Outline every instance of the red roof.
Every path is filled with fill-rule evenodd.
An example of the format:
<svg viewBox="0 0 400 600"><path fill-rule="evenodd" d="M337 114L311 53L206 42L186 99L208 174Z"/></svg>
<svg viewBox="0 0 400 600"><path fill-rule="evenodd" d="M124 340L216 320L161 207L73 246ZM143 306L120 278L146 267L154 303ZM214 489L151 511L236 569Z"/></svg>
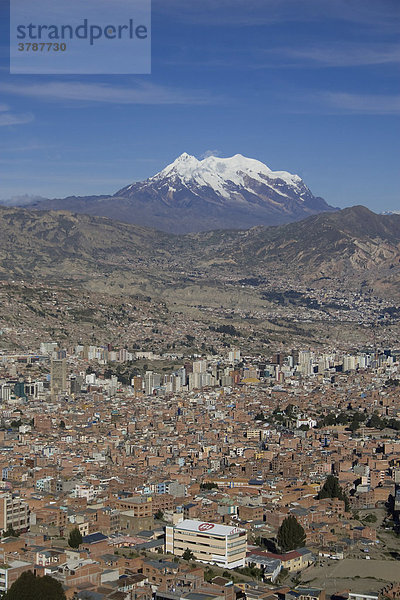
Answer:
<svg viewBox="0 0 400 600"><path fill-rule="evenodd" d="M248 553L248 556L255 555L262 556L273 559L278 559L284 562L295 559L301 557L301 554L296 551L287 552L287 553L280 555L282 554L276 554L260 550L253 550Z"/></svg>

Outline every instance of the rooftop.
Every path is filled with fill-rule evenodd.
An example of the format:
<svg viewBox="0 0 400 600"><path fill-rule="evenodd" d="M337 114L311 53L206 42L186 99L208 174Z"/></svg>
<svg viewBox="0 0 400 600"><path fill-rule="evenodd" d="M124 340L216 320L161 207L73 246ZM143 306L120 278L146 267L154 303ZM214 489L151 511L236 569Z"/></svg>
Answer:
<svg viewBox="0 0 400 600"><path fill-rule="evenodd" d="M195 520L187 519L177 524L173 529L178 530L190 531L198 533L205 533L209 535L224 536L234 535L235 534L245 532L245 530L239 528L223 525L206 522Z"/></svg>

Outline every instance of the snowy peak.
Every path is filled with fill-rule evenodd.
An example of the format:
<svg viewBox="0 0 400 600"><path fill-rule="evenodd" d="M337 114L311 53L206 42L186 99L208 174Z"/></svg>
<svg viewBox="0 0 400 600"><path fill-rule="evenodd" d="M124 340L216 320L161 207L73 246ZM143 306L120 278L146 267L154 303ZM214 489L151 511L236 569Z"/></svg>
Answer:
<svg viewBox="0 0 400 600"><path fill-rule="evenodd" d="M112 215L119 214L121 219L176 233L226 228L247 228L256 225L276 225L302 219L320 212L335 210L321 198L315 197L299 176L285 171L274 171L260 161L237 154L228 158L209 156L201 160L187 153L183 153L158 173L148 179L134 183L118 191L113 197ZM106 210L103 202L102 210Z"/></svg>
<svg viewBox="0 0 400 600"><path fill-rule="evenodd" d="M286 185L297 187L302 183L301 178L286 171L273 171L263 163L255 159L247 158L240 154L227 158L220 158L213 155L201 160L184 152L172 163L166 167L159 173L149 179L148 182L157 182L167 179L178 180L183 184L191 183L203 187L209 187L222 196L227 197L231 196L233 186L248 189L252 187L249 180L253 180L262 184L274 186L279 181Z"/></svg>
<svg viewBox="0 0 400 600"><path fill-rule="evenodd" d="M183 178L190 178L191 173L198 168L200 161L193 156L186 153L182 153L176 160L154 176L149 179L149 181L153 181L159 179L177 176Z"/></svg>

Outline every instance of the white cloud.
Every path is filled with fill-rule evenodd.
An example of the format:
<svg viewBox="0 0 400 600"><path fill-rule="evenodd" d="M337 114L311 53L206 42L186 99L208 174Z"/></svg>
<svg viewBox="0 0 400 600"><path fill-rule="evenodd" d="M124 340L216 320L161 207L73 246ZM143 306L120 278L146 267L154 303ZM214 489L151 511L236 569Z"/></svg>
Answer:
<svg viewBox="0 0 400 600"><path fill-rule="evenodd" d="M400 95L357 94L337 92L325 92L321 94L321 98L325 101L327 105L345 112L364 114L369 114L392 115L400 114Z"/></svg>
<svg viewBox="0 0 400 600"><path fill-rule="evenodd" d="M140 83L130 87L117 86L103 83L90 83L75 81L62 82L50 81L51 82L37 83L11 84L3 83L0 88L3 92L23 96L47 100L81 101L86 102L122 104L152 104L156 105L169 104L191 104L198 105L215 103L219 102L217 98L213 98L208 92L200 91L182 91L150 83Z"/></svg>
<svg viewBox="0 0 400 600"><path fill-rule="evenodd" d="M317 90L312 93L306 91L296 94L296 105L286 101L284 97L281 98L281 112L286 113L296 114L341 115L349 114L356 115L400 115L400 95L396 94L365 94L335 91L325 91Z"/></svg>
<svg viewBox="0 0 400 600"><path fill-rule="evenodd" d="M332 20L352 22L376 29L397 31L399 21L398 0L246 0L153 0L153 10L155 14L166 14L178 20L211 25L221 25L231 26L272 24L282 22L310 22Z"/></svg>
<svg viewBox="0 0 400 600"><path fill-rule="evenodd" d="M184 66L192 68L233 69L242 68L248 70L295 68L318 68L341 67L339 68L380 65L394 65L400 63L400 44L393 44L366 42L345 41L341 42L326 42L322 45L296 46L255 47L251 49L233 48L220 48L217 54L210 51L208 55L203 52L202 56L193 59L181 54L172 58L167 58L162 62L170 66Z"/></svg>
<svg viewBox="0 0 400 600"><path fill-rule="evenodd" d="M8 105L0 102L0 126L6 126L23 124L31 122L34 118L31 113L27 113L19 114L13 113Z"/></svg>
<svg viewBox="0 0 400 600"><path fill-rule="evenodd" d="M312 65L325 67L341 67L362 66L400 63L400 45L394 45L366 43L343 43L301 48L274 48L268 51L268 53L281 57L293 59L299 63L296 65L303 67ZM297 66L292 63L287 66Z"/></svg>
<svg viewBox="0 0 400 600"><path fill-rule="evenodd" d="M31 113L16 114L9 112L4 111L0 113L0 127L5 126L25 124L33 121L35 119Z"/></svg>
<svg viewBox="0 0 400 600"><path fill-rule="evenodd" d="M206 150L201 156L202 160L203 159L213 156L219 156L220 153L219 150L213 149L215 150Z"/></svg>

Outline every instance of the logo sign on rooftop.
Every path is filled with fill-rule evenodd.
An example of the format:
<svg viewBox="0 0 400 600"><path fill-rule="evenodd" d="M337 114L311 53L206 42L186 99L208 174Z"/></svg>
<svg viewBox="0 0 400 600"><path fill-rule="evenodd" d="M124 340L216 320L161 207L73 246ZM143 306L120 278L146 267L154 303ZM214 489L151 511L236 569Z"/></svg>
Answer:
<svg viewBox="0 0 400 600"><path fill-rule="evenodd" d="M210 530L214 528L214 524L210 523L203 523L198 526L198 530L203 532L206 531Z"/></svg>

